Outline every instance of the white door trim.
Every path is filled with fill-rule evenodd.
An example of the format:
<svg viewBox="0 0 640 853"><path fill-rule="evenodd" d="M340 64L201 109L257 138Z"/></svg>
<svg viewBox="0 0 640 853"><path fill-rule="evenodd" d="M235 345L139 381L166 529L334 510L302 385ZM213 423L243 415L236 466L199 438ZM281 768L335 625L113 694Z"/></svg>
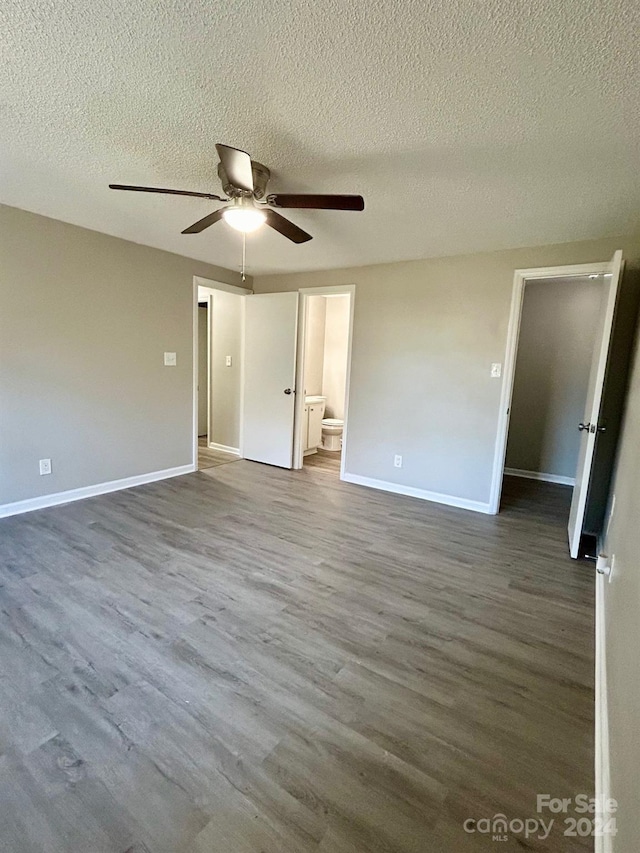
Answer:
<svg viewBox="0 0 640 853"><path fill-rule="evenodd" d="M607 583L607 575L597 572L596 577L595 635L595 748L594 752L595 772L596 815L602 819L604 825L616 815L607 807L612 797L610 773L609 730L606 657L605 591ZM601 835L595 837L595 853L612 853L612 835L606 831Z"/></svg>
<svg viewBox="0 0 640 853"><path fill-rule="evenodd" d="M349 295L349 323L345 390L344 425L342 440L340 479L345 480L345 467L349 412L352 347L354 313L356 290L355 284L333 286L300 288L299 293L301 298L299 314L298 335L298 359L296 369L296 389L295 414L293 468L298 469L303 467L304 448L301 434L303 418L304 402L304 364L306 344L306 325L308 310L308 296Z"/></svg>
<svg viewBox="0 0 640 853"><path fill-rule="evenodd" d="M216 280L212 280L199 276L194 276L194 283L196 286L201 286L207 288L231 293L239 295L245 295L253 293L251 288L237 286L224 283Z"/></svg>
<svg viewBox="0 0 640 853"><path fill-rule="evenodd" d="M495 515L499 510L506 451L511 403L512 399L518 343L525 286L528 281L539 279L571 277L589 275L605 275L611 273L611 259L600 263L582 264L514 270L514 277L510 313L504 359L503 383L501 393L489 505L489 512Z"/></svg>
<svg viewBox="0 0 640 853"><path fill-rule="evenodd" d="M197 470L198 458L198 369L199 354L198 349L199 344L198 313L198 277L193 276L192 311L192 358L193 366L192 389L192 462L193 470Z"/></svg>
<svg viewBox="0 0 640 853"><path fill-rule="evenodd" d="M213 291L217 290L240 295L245 295L253 293L251 289L236 286L194 275L192 287L192 332L193 338L192 355L193 369L192 392L192 434L193 438L192 455L193 470L197 470L198 452L198 305L198 287L204 287ZM211 341L210 329L212 316L211 294L208 294L208 352L207 356L208 366L208 377L210 377ZM210 414L211 410L210 389L210 382L208 381L207 397L208 441L210 437Z"/></svg>
<svg viewBox="0 0 640 853"><path fill-rule="evenodd" d="M206 391L207 397L207 444L210 445L212 428L211 407L212 401L211 397L212 367L212 329L213 307L213 294L209 293L207 297L207 387ZM202 393L199 389L199 394Z"/></svg>

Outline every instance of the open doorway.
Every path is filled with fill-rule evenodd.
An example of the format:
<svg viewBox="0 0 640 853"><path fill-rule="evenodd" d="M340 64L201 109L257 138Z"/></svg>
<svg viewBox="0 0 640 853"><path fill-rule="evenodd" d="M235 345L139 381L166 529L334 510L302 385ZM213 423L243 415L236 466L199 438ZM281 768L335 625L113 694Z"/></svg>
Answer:
<svg viewBox="0 0 640 853"><path fill-rule="evenodd" d="M581 441L580 425L584 414L606 278L602 273L531 280L525 283L514 376L503 485L503 504L526 510L533 505L541 511L545 510L568 521Z"/></svg>
<svg viewBox="0 0 640 853"><path fill-rule="evenodd" d="M288 469L303 469L305 456L324 457L328 463L324 468L344 477L345 454L347 450L351 342L355 285L334 286L251 295L244 299L244 334L241 436L240 455L246 460ZM315 336L320 356L315 360L307 340L307 322L311 300L322 297L321 309L324 325ZM325 366L324 350L339 350L342 355ZM315 362L315 378L308 373L305 381L305 363Z"/></svg>
<svg viewBox="0 0 640 853"><path fill-rule="evenodd" d="M242 336L242 296L251 291L198 278L194 287L195 313L194 330L194 414L196 447L193 452L198 470L207 470L239 459L241 390Z"/></svg>
<svg viewBox="0 0 640 853"><path fill-rule="evenodd" d="M596 446L599 435L607 430L608 413L603 406L603 394L609 366L621 275L623 264L621 251L616 251L610 262L515 271L513 292L490 503L490 512L501 510L502 487L510 478L543 484L545 490L566 487L571 500L554 504L548 495L541 495L541 504L557 515L569 507L567 524L570 554L574 558L593 554L583 548L588 497L592 487ZM540 284L542 288L532 290L532 284ZM504 498L513 497L507 489Z"/></svg>
<svg viewBox="0 0 640 853"><path fill-rule="evenodd" d="M351 325L352 293L346 290L335 292L303 293L301 317L301 350L299 356L302 390L297 431L298 459L302 467L340 476L345 444Z"/></svg>

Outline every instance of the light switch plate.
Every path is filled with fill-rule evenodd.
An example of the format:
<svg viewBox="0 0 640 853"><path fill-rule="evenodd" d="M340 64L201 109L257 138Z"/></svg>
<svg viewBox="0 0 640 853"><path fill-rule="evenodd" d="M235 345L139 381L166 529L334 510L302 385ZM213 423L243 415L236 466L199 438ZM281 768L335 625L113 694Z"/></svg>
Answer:
<svg viewBox="0 0 640 853"><path fill-rule="evenodd" d="M501 370L502 366L501 363L492 363L491 368L491 378L499 378L501 375Z"/></svg>
<svg viewBox="0 0 640 853"><path fill-rule="evenodd" d="M232 357L231 355L227 355L225 358L225 366L230 367L232 366Z"/></svg>
<svg viewBox="0 0 640 853"><path fill-rule="evenodd" d="M176 357L176 352L164 352L164 366L176 366L177 362Z"/></svg>

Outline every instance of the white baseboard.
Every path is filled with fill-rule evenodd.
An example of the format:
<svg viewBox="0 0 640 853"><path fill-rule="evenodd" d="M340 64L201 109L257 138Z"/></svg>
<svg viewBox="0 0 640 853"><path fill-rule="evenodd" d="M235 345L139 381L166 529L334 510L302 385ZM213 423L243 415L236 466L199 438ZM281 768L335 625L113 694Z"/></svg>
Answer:
<svg viewBox="0 0 640 853"><path fill-rule="evenodd" d="M605 606L604 600L606 592L607 576L597 573L596 578L595 641L595 791L597 813L601 818L605 827L608 820L615 815L609 813L601 807L611 799L609 737L606 659ZM595 837L595 853L612 853L612 834L605 833Z"/></svg>
<svg viewBox="0 0 640 853"><path fill-rule="evenodd" d="M543 481L558 484L573 486L575 485L575 478L547 473L541 472L536 472L522 469L504 468L505 475Z"/></svg>
<svg viewBox="0 0 640 853"><path fill-rule="evenodd" d="M186 465L88 486L6 504L0 506L0 518L16 515L80 500L120 490L125 489L194 472L197 468L192 464Z"/></svg>
<svg viewBox="0 0 640 853"><path fill-rule="evenodd" d="M239 456L240 454L239 448L235 447L228 446L221 444L213 442L209 442L208 447L210 449L225 452Z"/></svg>
<svg viewBox="0 0 640 853"><path fill-rule="evenodd" d="M343 481L384 491L411 497L486 514L490 514L490 508L489 504L434 492L353 474L345 472L341 478Z"/></svg>

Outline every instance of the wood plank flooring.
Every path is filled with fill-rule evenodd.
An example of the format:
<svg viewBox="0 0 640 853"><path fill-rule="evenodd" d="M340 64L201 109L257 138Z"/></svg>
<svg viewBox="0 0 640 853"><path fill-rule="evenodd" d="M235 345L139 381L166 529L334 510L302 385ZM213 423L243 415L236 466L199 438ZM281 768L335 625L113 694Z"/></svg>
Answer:
<svg viewBox="0 0 640 853"><path fill-rule="evenodd" d="M339 477L341 462L341 451L329 451L322 448L318 448L317 452L304 457L304 466L328 472L334 474Z"/></svg>
<svg viewBox="0 0 640 853"><path fill-rule="evenodd" d="M208 468L215 467L232 462L238 461L239 457L234 454L210 448L206 436L200 436L198 439L198 470L203 470Z"/></svg>
<svg viewBox="0 0 640 853"><path fill-rule="evenodd" d="M0 848L8 853L431 853L497 850L592 850L592 839L564 838L559 827L544 841L512 834L501 844L463 830L463 820L504 814L510 819L536 817L536 793L568 798L592 790L593 678L593 568L568 559L566 544L567 489L508 477L501 515L489 517L353 486L308 467L296 473L242 461L198 473L0 521Z"/></svg>

